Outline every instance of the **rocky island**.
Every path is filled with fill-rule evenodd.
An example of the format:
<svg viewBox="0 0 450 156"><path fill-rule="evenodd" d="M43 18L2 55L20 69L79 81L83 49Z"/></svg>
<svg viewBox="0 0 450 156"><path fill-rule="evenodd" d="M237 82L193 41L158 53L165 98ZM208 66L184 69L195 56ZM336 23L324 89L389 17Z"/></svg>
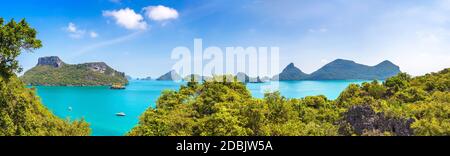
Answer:
<svg viewBox="0 0 450 156"><path fill-rule="evenodd" d="M161 81L175 81L182 80L182 77L177 73L175 72L177 71L172 70L168 72L156 79L156 80Z"/></svg>
<svg viewBox="0 0 450 156"><path fill-rule="evenodd" d="M261 76L251 77L246 74L247 73L240 72L235 75L239 81L246 83L263 83L269 81L290 81L313 80L383 80L396 75L401 72L399 66L398 66L387 60L380 63L374 66L363 65L350 60L337 59L325 65L316 71L310 74L305 73L297 67L292 62L284 68L280 74L276 75L271 78L267 77L259 77ZM163 81L167 81L182 80L181 76L173 70L161 76L155 80ZM211 79L210 77L198 75L199 74L191 74L183 78L184 81L191 81L189 80L201 81Z"/></svg>
<svg viewBox="0 0 450 156"><path fill-rule="evenodd" d="M55 56L48 57L39 58L38 63L35 67L25 72L23 76L21 76L22 81L29 85L56 86L110 86L114 84L128 84L128 81L124 73L115 70L103 62L95 62L79 64L68 64L62 61L59 57Z"/></svg>
<svg viewBox="0 0 450 156"><path fill-rule="evenodd" d="M356 62L349 60L340 59L336 59L322 67L318 70L310 74L307 74L303 72L292 63L290 63L278 76L274 76L272 80L288 81L309 80L348 80L352 79L367 80L382 80L396 75L401 72L399 67L391 62L386 60L374 66L370 66L356 63Z"/></svg>
<svg viewBox="0 0 450 156"><path fill-rule="evenodd" d="M309 75L303 72L292 63L291 63L287 66L286 66L280 74L273 77L273 80L288 81L304 80L304 78L305 80L308 76Z"/></svg>

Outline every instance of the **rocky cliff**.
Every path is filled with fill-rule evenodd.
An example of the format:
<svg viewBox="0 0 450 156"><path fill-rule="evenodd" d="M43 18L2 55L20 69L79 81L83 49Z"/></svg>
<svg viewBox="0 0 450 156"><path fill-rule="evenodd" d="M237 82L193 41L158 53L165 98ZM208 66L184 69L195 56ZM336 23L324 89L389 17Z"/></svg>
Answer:
<svg viewBox="0 0 450 156"><path fill-rule="evenodd" d="M35 66L49 66L53 67L58 68L64 65L65 64L59 57L55 56L51 56L47 57L42 57L38 59L38 64Z"/></svg>
<svg viewBox="0 0 450 156"><path fill-rule="evenodd" d="M21 79L26 83L30 85L58 86L105 86L119 83L120 84L127 84L128 82L125 76L125 73L117 71L112 68L103 62L98 62L79 64L67 64L62 61L59 57L55 56L49 57L43 57L38 59L38 64L31 69L25 72Z"/></svg>
<svg viewBox="0 0 450 156"><path fill-rule="evenodd" d="M376 113L371 107L367 105L361 106L354 106L349 109L344 115L343 121L341 124L340 133L346 135L352 135L349 133L355 133L358 135L384 135L379 133L385 132L389 132L393 135L400 136L409 136L414 135L410 125L414 122L414 119L405 119L389 117L386 116L382 113Z"/></svg>

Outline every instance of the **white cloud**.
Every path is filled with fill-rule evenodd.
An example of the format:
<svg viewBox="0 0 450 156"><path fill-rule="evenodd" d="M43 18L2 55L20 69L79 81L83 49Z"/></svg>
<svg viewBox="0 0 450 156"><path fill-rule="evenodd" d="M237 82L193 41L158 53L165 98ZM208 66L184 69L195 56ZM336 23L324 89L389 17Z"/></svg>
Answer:
<svg viewBox="0 0 450 156"><path fill-rule="evenodd" d="M152 20L157 21L166 21L168 20L177 19L179 15L177 11L175 9L167 7L160 5L156 6L149 6L144 8L146 16Z"/></svg>
<svg viewBox="0 0 450 156"><path fill-rule="evenodd" d="M103 11L103 16L107 17L111 17L115 20L118 25L123 27L127 29L134 30L146 30L148 25L147 24L144 20L142 16L142 15L135 13L135 11L131 9L127 8L123 9L110 11Z"/></svg>
<svg viewBox="0 0 450 156"><path fill-rule="evenodd" d="M77 26L73 23L71 21L65 29L69 34L69 37L76 39L84 38L82 37L84 36L86 32L85 30L81 30L77 28Z"/></svg>
<svg viewBox="0 0 450 156"><path fill-rule="evenodd" d="M97 38L98 36L98 34L96 32L92 31L91 31L89 35L90 35L91 38Z"/></svg>
<svg viewBox="0 0 450 156"><path fill-rule="evenodd" d="M74 33L77 32L77 28L74 23L69 23L67 29L67 31L72 32L70 33Z"/></svg>
<svg viewBox="0 0 450 156"><path fill-rule="evenodd" d="M63 28L69 33L69 37L76 39L80 39L84 37L86 34L87 30L81 29L78 28L74 23L70 22L67 27ZM98 37L98 34L96 32L92 31L89 32L89 37L94 38Z"/></svg>

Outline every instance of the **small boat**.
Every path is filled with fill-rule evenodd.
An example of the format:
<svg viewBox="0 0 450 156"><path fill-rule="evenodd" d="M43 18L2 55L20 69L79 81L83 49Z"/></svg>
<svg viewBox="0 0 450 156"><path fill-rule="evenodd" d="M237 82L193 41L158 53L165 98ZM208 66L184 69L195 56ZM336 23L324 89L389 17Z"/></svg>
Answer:
<svg viewBox="0 0 450 156"><path fill-rule="evenodd" d="M116 89L121 90L122 89L126 89L125 86L124 86L121 84L114 84L110 86L110 89Z"/></svg>
<svg viewBox="0 0 450 156"><path fill-rule="evenodd" d="M68 107L68 111L72 111L72 107Z"/></svg>
<svg viewBox="0 0 450 156"><path fill-rule="evenodd" d="M119 112L119 113L114 114L117 116L125 116L127 115L123 112Z"/></svg>

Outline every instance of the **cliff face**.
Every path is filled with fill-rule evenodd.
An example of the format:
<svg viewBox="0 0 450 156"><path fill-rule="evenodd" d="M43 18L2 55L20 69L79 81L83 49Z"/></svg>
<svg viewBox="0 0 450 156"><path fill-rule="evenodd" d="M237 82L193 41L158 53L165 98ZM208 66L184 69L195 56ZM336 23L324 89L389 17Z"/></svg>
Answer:
<svg viewBox="0 0 450 156"><path fill-rule="evenodd" d="M117 71L110 67L104 62L95 62L91 63L77 64L73 65L64 63L62 60L55 56L45 57L39 58L37 66L34 67L26 72L21 78L25 83L32 85L59 86L104 86L113 84L117 83L124 84L129 83L125 76L125 73Z"/></svg>
<svg viewBox="0 0 450 156"><path fill-rule="evenodd" d="M58 68L64 65L65 64L59 57L55 56L51 56L47 57L42 57L38 59L38 64L35 66L49 66L53 67Z"/></svg>
<svg viewBox="0 0 450 156"><path fill-rule="evenodd" d="M106 63L102 62L94 62L90 63L85 63L81 65L88 67L87 68L95 72L97 72L111 76L115 76L126 77L125 73L121 72L119 72L108 66Z"/></svg>

